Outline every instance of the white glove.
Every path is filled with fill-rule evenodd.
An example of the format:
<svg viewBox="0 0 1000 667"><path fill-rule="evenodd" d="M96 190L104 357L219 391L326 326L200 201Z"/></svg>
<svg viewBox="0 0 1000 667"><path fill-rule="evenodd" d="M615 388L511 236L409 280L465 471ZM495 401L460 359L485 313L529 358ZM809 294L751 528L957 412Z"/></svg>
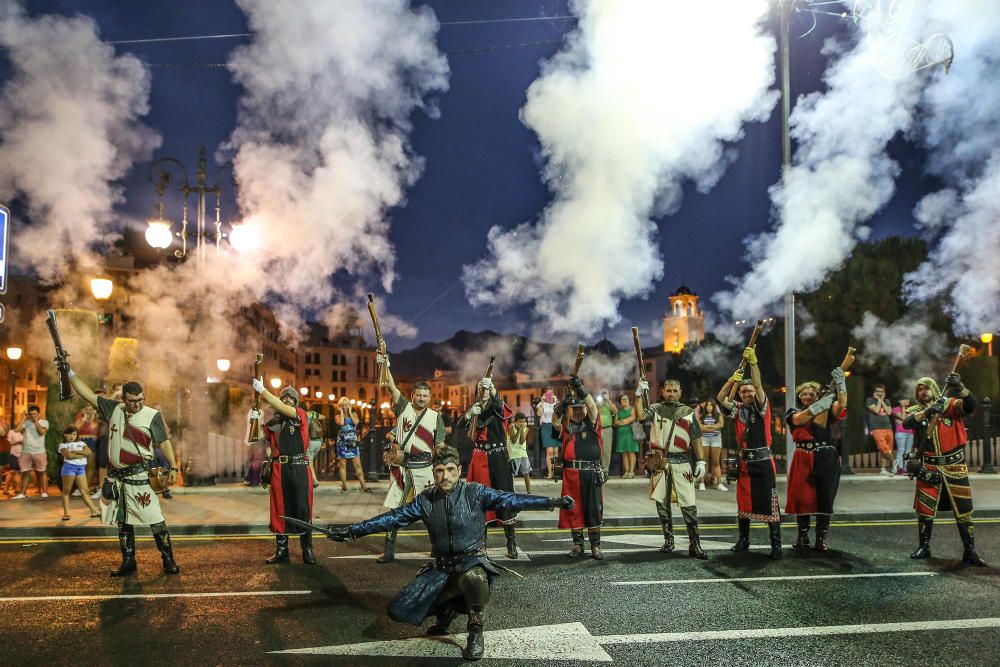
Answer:
<svg viewBox="0 0 1000 667"><path fill-rule="evenodd" d="M472 415L478 416L482 411L482 407L481 405L477 403L472 406L469 411Z"/></svg>
<svg viewBox="0 0 1000 667"><path fill-rule="evenodd" d="M639 397L643 396L648 393L649 387L649 382L646 380L641 380L636 388L635 395Z"/></svg>
<svg viewBox="0 0 1000 667"><path fill-rule="evenodd" d="M390 362L387 354L376 353L376 364L383 366L386 368L390 368Z"/></svg>
<svg viewBox="0 0 1000 667"><path fill-rule="evenodd" d="M254 378L252 381L252 386L255 392L259 394L264 392L265 388L261 378Z"/></svg>
<svg viewBox="0 0 1000 667"><path fill-rule="evenodd" d="M832 378L837 388L838 393L846 393L845 373L843 369L839 367L835 367L831 373Z"/></svg>
<svg viewBox="0 0 1000 667"><path fill-rule="evenodd" d="M249 413L249 419L252 420L257 420L259 421L261 417L261 412L258 410L251 409Z"/></svg>
<svg viewBox="0 0 1000 667"><path fill-rule="evenodd" d="M492 379L488 377L485 377L481 380L480 385L483 389L488 391L493 388L493 384Z"/></svg>
<svg viewBox="0 0 1000 667"><path fill-rule="evenodd" d="M834 394L827 394L813 403L808 407L808 411L812 416L817 416L829 410L832 406L835 399Z"/></svg>
<svg viewBox="0 0 1000 667"><path fill-rule="evenodd" d="M706 471L706 462L703 460L697 460L695 467L694 475L696 481L700 481L704 478Z"/></svg>

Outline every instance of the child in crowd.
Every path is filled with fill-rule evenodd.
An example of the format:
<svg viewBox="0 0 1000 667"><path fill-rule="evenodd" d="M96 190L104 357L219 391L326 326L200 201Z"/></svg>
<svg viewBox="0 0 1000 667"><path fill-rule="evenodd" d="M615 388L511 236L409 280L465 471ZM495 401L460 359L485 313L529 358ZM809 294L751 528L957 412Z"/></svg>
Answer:
<svg viewBox="0 0 1000 667"><path fill-rule="evenodd" d="M521 476L525 482L526 493L530 494L530 477L531 467L527 451L527 442L528 428L526 415L522 412L517 412L512 423L507 429L507 445L513 477Z"/></svg>
<svg viewBox="0 0 1000 667"><path fill-rule="evenodd" d="M78 440L78 429L74 426L68 426L62 433L63 441L59 446L59 451L62 455L64 460L61 470L62 480L62 502L64 513L62 521L70 521L69 506L70 495L74 486L81 491L81 498L90 511L90 517L99 517L100 513L90 496L87 484L86 471L87 462L92 450L83 442Z"/></svg>

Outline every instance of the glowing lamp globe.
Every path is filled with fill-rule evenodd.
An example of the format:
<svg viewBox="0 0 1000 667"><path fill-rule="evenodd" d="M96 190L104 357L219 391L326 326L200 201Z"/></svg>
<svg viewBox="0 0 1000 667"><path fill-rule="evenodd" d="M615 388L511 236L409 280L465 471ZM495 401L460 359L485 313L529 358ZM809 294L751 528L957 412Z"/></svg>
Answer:
<svg viewBox="0 0 1000 667"><path fill-rule="evenodd" d="M270 384L273 389L277 389L281 386L281 382L280 378L273 378L270 380Z"/></svg>
<svg viewBox="0 0 1000 667"><path fill-rule="evenodd" d="M164 220L147 220L147 229L145 233L145 238L147 242L151 247L159 249L164 249L169 247L173 240L173 236L169 222Z"/></svg>
<svg viewBox="0 0 1000 667"><path fill-rule="evenodd" d="M217 367L220 372L226 372L231 368L231 363L229 359L222 358L217 360Z"/></svg>
<svg viewBox="0 0 1000 667"><path fill-rule="evenodd" d="M232 224L229 236L230 245L238 252L243 253L255 250L259 244L259 236L255 227L248 224Z"/></svg>
<svg viewBox="0 0 1000 667"><path fill-rule="evenodd" d="M110 298L113 290L113 281L107 278L93 278L90 282L90 288L95 299L104 300Z"/></svg>
<svg viewBox="0 0 1000 667"><path fill-rule="evenodd" d="M22 355L23 351L20 347L13 346L6 348L6 352L8 359L15 361L20 359Z"/></svg>
<svg viewBox="0 0 1000 667"><path fill-rule="evenodd" d="M308 388L306 387L300 387L299 391L302 396L307 396L309 392Z"/></svg>

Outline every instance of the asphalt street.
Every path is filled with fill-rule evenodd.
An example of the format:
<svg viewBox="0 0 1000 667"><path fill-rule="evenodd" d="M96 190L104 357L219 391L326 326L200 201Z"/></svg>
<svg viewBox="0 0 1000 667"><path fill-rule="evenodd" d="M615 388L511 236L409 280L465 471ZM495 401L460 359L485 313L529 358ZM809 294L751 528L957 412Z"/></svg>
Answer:
<svg viewBox="0 0 1000 667"><path fill-rule="evenodd" d="M519 543L528 556L513 562L502 557L502 534L490 534L490 546L501 563L524 576L506 575L497 581L486 617L488 663L508 665L572 664L683 665L1000 665L1000 572L996 567L974 568L960 564L961 547L953 521L938 521L929 561L909 560L916 532L913 522L834 523L829 554L786 552L780 563L766 559L766 530L761 526L751 532L758 548L742 555L727 551L736 534L734 524L705 527L706 562L686 558L686 542L679 538L677 554L664 556L655 551L661 537L649 527L623 527L604 530L605 561L567 559L569 533L551 529L522 530ZM152 540L139 539L139 575L123 581L107 577L120 558L116 541L99 538L0 541L0 614L8 631L2 664L123 664L137 661L166 664L278 664L397 665L461 664L459 647L464 641L464 616L455 621L452 639L423 640L423 629L394 623L385 616L385 605L421 566L427 538L420 529L400 535L401 559L384 566L373 562L382 545L376 536L345 544L317 540L317 566L302 564L296 543L291 564L264 566L274 541L259 536L177 537L174 548L182 574L164 576ZM976 528L979 551L989 563L1000 555L1000 521L983 519ZM785 525L786 547L793 539L793 526Z"/></svg>

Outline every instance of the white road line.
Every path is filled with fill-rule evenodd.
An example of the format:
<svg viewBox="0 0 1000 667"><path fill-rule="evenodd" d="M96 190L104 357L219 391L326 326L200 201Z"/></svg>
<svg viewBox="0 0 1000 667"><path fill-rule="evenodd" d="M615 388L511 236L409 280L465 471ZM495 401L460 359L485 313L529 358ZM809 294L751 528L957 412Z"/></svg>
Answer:
<svg viewBox="0 0 1000 667"><path fill-rule="evenodd" d="M288 591L252 591L218 592L168 593L84 595L47 596L0 597L0 603L9 602L52 601L105 600L114 599L179 598L188 597L235 597L258 596L305 595L312 593L312 590L290 590Z"/></svg>
<svg viewBox="0 0 1000 667"><path fill-rule="evenodd" d="M881 633L944 630L962 630L1000 627L1000 618L984 618L869 624L748 629L690 632L615 635L596 637L602 645L694 641L735 639L774 638L853 634L877 634Z"/></svg>
<svg viewBox="0 0 1000 667"><path fill-rule="evenodd" d="M937 572L896 572L892 573L867 573L845 574L811 575L783 576L751 577L713 578L637 581L620 581L610 582L612 585L623 586L658 585L682 584L721 583L752 582L785 581L791 581L817 579L843 579L893 577L906 577L937 576Z"/></svg>

